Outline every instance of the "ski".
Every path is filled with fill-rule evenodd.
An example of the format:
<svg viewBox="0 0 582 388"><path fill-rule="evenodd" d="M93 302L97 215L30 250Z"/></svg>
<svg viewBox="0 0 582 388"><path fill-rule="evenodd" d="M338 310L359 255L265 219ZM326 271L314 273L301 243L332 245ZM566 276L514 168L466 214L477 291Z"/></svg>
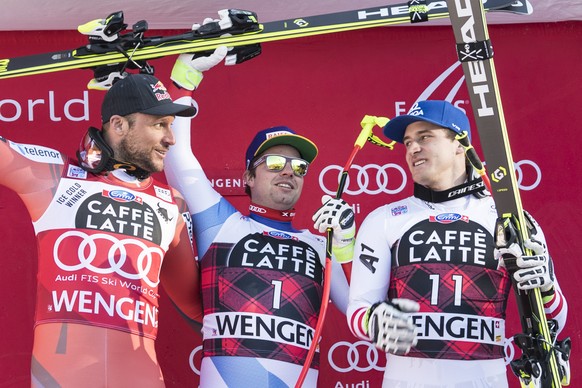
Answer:
<svg viewBox="0 0 582 388"><path fill-rule="evenodd" d="M523 241L529 237L532 225L524 214L513 162L493 60L493 51L489 36L483 7L480 0L446 0L450 11L450 18L457 46L458 55L462 65L478 132L489 173L492 193L495 202L498 215L496 230L496 243L498 247L508 246L513 242L520 243L524 252ZM521 358L511 362L512 369L519 379L522 387L533 387L554 388L569 384L568 370L558 360L568 362L570 350L570 338L560 342L556 339L557 329L555 320L547 320L540 290L522 291L518 289L512 278L523 333L514 336L515 343L522 351ZM505 264L511 274L515 271L510 262Z"/></svg>
<svg viewBox="0 0 582 388"><path fill-rule="evenodd" d="M200 30L169 36L146 37L147 21L141 21L134 24L130 32L121 33L128 26L123 23L123 15L122 11L110 15L106 20L107 24L101 37L92 36L80 27L80 32L90 35L88 45L76 49L12 58L0 59L0 79L82 68L94 68L107 65L124 64L123 68L127 67L148 70L148 65L145 60L183 53L207 51L222 45L233 47L255 45L255 49L245 54L248 59L260 53L259 43L389 25L423 22L449 16L445 0L412 0L407 3L401 3L378 7L269 22L260 24L254 12L238 10L227 10L235 22L232 28L225 30L219 28L207 29L205 25ZM531 4L526 0L485 0L486 10L506 11L521 14L531 13ZM227 33L231 36L221 36Z"/></svg>

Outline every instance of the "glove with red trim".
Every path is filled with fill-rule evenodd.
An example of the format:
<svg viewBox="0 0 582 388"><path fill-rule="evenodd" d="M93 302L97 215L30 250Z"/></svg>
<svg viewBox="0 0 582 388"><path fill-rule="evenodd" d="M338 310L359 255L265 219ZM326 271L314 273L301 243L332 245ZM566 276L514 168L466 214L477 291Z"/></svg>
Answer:
<svg viewBox="0 0 582 388"><path fill-rule="evenodd" d="M372 306L368 311L367 318L368 335L377 347L387 353L398 355L404 355L408 353L412 347L416 345L417 341L415 326L412 322L409 313L418 312L420 308L419 304L412 300L395 298L390 301L380 302Z"/></svg>
<svg viewBox="0 0 582 388"><path fill-rule="evenodd" d="M322 200L323 206L319 208L312 218L314 222L314 228L321 233L325 232L329 228L333 229L333 233L332 250L337 262L342 263L347 263L352 261L355 243L356 228L354 210L344 200L333 198L328 195L323 195Z"/></svg>

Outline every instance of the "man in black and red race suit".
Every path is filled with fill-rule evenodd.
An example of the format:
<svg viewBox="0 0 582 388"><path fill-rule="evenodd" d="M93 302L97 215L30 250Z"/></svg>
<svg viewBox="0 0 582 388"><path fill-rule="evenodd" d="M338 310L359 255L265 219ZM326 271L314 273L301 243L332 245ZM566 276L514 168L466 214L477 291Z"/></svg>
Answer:
<svg viewBox="0 0 582 388"><path fill-rule="evenodd" d="M357 234L347 316L350 329L357 337L375 342L376 346L388 353L383 387L508 387L504 356L505 334L505 313L511 282L501 256L508 254L518 257L519 270L514 274L519 286L523 290L539 287L542 291L547 316L556 320L560 329L564 328L567 312L567 304L553 273L542 230L532 218L531 222L537 232L525 244L535 252L534 256L524 256L517 245L510 251L495 250L494 233L497 216L494 200L485 190L482 178L473 178L472 167L467 164L464 149L454 136L465 131L470 134L469 122L464 112L445 101L419 101L409 113L389 121L384 130L384 135L406 146L406 161L415 184L414 196L379 207L366 217Z"/></svg>
<svg viewBox="0 0 582 388"><path fill-rule="evenodd" d="M201 321L201 303L199 291L199 275L190 239L182 213L188 214L183 199L177 191L152 177L151 173L162 171L167 151L175 142L171 126L175 116L192 116L196 111L191 107L173 103L165 86L154 76L133 74L115 83L105 96L102 107L102 129L91 128L83 138L76 158L71 158L53 149L37 145L20 144L0 137L0 183L16 192L24 202L32 220L38 244L38 282L31 370L32 386L99 387L164 387L163 378L156 356L155 343L158 327L159 283L185 315Z"/></svg>

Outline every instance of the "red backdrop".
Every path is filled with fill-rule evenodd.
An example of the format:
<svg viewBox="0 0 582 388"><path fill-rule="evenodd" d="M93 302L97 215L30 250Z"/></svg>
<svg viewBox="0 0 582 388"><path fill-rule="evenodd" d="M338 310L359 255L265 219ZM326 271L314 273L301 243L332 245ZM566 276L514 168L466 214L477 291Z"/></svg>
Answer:
<svg viewBox="0 0 582 388"><path fill-rule="evenodd" d="M303 197L298 207L297 225L307 228L324 192L336 192L337 173L351 152L364 115L392 117L405 112L419 98L443 99L452 94L454 103L472 115L464 83L456 90L463 71L457 65L453 34L450 27L423 27L381 28L263 44L263 54L249 62L232 67L221 67L209 71L196 95L201 110L194 122L193 148L219 190L244 212L247 200L240 187L245 147L256 130L275 125L287 125L314 140L321 150L307 177ZM582 22L490 26L500 90L524 204L544 227L560 281L571 310L564 334L573 337L573 386L577 386L581 327L577 313L582 303L576 296L576 285L582 268L575 263L582 246L580 219L581 182L577 178L581 160L578 137L577 113L582 103L580 61L582 54ZM102 92L85 90L92 73L88 69L63 72L0 81L0 134L16 142L47 145L72 155L88 125L99 125ZM29 217L16 194L0 187L0 251L2 255L0 295L0 387L28 387L35 291L36 249ZM332 306L323 334L321 387L380 387L383 358L350 335L343 314ZM403 149L391 151L369 144L357 155L345 199L356 207L358 223L375 207L411 194L412 185L403 162ZM201 336L186 325L165 299L162 299L158 355L169 387L197 386ZM0 32L0 56L9 57L84 45L84 39L75 32ZM174 59L166 58L153 61L157 76L165 80ZM514 316L509 320L508 337L520 329ZM518 387L517 380L510 373L511 387ZM517 311L510 302L509 315Z"/></svg>

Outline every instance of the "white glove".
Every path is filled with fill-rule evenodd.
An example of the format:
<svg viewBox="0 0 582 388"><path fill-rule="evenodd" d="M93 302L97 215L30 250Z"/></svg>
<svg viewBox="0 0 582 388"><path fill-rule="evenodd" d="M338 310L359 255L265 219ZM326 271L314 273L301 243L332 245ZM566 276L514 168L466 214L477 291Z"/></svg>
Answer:
<svg viewBox="0 0 582 388"><path fill-rule="evenodd" d="M333 228L333 234L332 249L336 260L340 263L346 263L352 261L355 242L356 227L355 220L355 216L352 207L342 200L333 198L328 195L323 195L322 200L323 206L319 208L312 218L314 222L314 228L321 233L325 232L329 228Z"/></svg>
<svg viewBox="0 0 582 388"><path fill-rule="evenodd" d="M534 256L525 256L518 244L513 243L507 248L495 248L495 256L498 261L500 266L506 266L505 261L514 259L515 263L518 268L513 275L519 289L524 290L530 290L536 288L540 288L543 293L552 290L554 278L552 262L548 255L545 244L544 244L533 237L524 241L524 247L533 251Z"/></svg>
<svg viewBox="0 0 582 388"><path fill-rule="evenodd" d="M172 70L170 78L175 84L184 89L191 90L195 90L199 85L203 78L203 72L206 71L220 63L226 56L228 49L224 45L216 48L214 52L207 56L199 56L199 54L180 54L177 59Z"/></svg>
<svg viewBox="0 0 582 388"><path fill-rule="evenodd" d="M209 55L200 53L196 54L182 54L178 56L171 73L171 78L174 83L183 89L194 90L199 86L203 78L203 72L208 70L224 60L228 51L228 47L220 46L215 49L213 53ZM228 15L228 10L221 10L219 13L220 19L205 18L202 25L196 24L192 25L192 30L198 30L202 26L211 23L216 23L221 30L228 29L233 25L232 21Z"/></svg>
<svg viewBox="0 0 582 388"><path fill-rule="evenodd" d="M382 302L370 308L367 326L370 339L374 342L375 346L387 353L399 355L404 355L408 353L412 347L416 345L417 341L415 326L412 322L409 313L418 312L420 308L419 304L413 300L396 298L388 302Z"/></svg>

